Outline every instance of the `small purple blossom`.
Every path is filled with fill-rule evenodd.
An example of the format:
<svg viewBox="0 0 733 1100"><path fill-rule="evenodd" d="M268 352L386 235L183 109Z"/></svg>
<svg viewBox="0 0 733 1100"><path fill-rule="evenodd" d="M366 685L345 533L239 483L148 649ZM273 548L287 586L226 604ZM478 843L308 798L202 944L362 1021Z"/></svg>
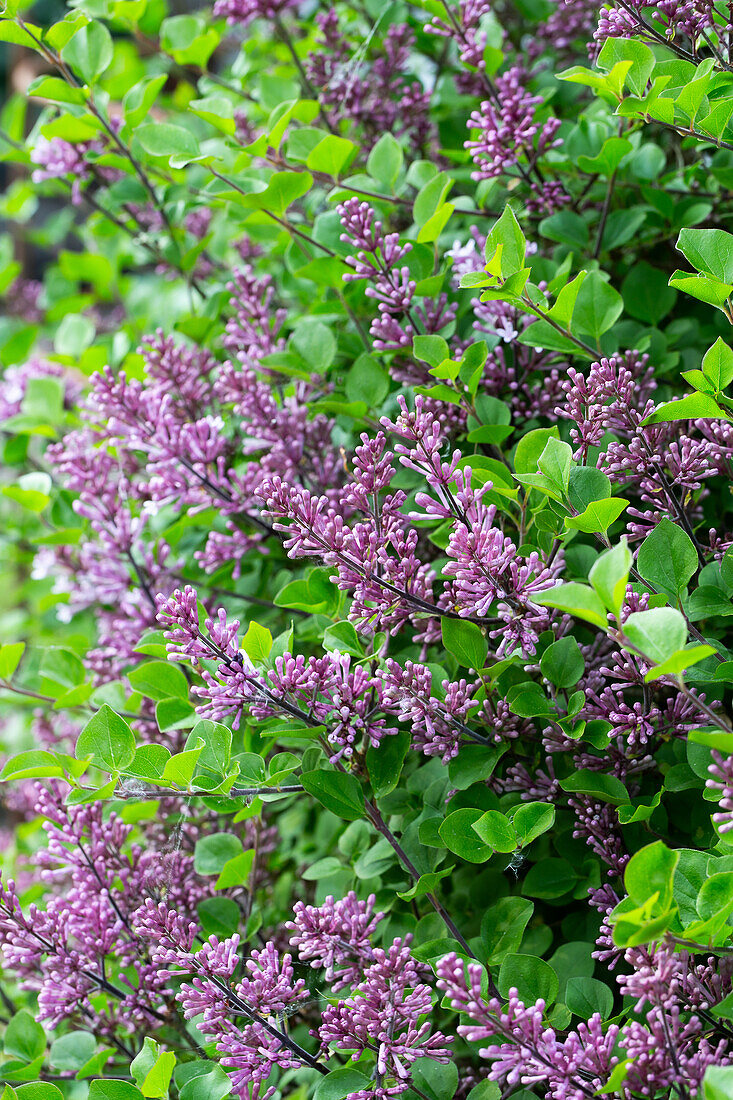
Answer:
<svg viewBox="0 0 733 1100"><path fill-rule="evenodd" d="M359 900L352 890L345 897L337 901L329 894L321 906L307 905L299 900L294 907L294 919L285 926L291 930L290 943L295 949L301 961L308 962L311 967L325 969L324 977L336 991L356 983L367 965L375 959L371 938L384 916L383 912L374 912L374 894L365 901Z"/></svg>
<svg viewBox="0 0 733 1100"><path fill-rule="evenodd" d="M225 18L230 25L241 25L246 26L254 20L258 18L269 20L276 20L285 12L292 9L296 6L296 0L216 0L213 10L214 18Z"/></svg>
<svg viewBox="0 0 733 1100"><path fill-rule="evenodd" d="M521 155L529 150L534 150L534 156L561 143L555 136L561 123L553 116L541 124L536 117L537 108L543 103L542 97L531 95L526 88L526 74L520 67L516 66L496 78L496 102L484 99L479 109L472 113L469 120L469 129L477 132L477 137L464 142L476 166L472 176L476 180L497 178L516 165Z"/></svg>

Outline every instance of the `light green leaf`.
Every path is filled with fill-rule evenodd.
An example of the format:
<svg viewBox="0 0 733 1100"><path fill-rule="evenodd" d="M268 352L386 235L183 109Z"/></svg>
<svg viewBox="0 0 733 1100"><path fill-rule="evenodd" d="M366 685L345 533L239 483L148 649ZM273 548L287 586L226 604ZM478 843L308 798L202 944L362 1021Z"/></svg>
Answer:
<svg viewBox="0 0 733 1100"><path fill-rule="evenodd" d="M661 664L685 646L687 638L687 625L683 615L677 610L666 607L661 607L634 613L628 617L623 625L623 632L628 641L646 657L651 658L655 664Z"/></svg>
<svg viewBox="0 0 733 1100"><path fill-rule="evenodd" d="M127 722L105 703L100 709L88 722L77 739L75 751L78 760L90 756L94 764L112 773L120 771L133 761L135 753L135 737Z"/></svg>

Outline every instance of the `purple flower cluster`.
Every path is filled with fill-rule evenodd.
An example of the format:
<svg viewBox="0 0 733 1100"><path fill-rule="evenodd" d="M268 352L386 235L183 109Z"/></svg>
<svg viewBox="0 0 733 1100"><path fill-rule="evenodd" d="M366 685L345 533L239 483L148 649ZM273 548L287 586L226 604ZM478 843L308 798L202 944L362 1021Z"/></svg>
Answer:
<svg viewBox="0 0 733 1100"><path fill-rule="evenodd" d="M210 885L194 873L192 855L180 849L166 849L164 836L152 833L146 846L131 841L132 826L125 824L117 813L104 817L101 803L65 808L60 790L37 788L34 812L43 816L48 846L37 855L41 877L52 889L44 910L33 903L23 909L14 882L0 883L0 945L5 966L38 994L39 1018L54 1027L67 1020L89 1023L102 1034L129 1033L155 1024L169 1015L172 1006L165 992L165 979L153 959L141 949L133 928L136 911L155 889L166 888L170 903L181 913L194 918L197 904L210 893Z"/></svg>
<svg viewBox="0 0 733 1100"><path fill-rule="evenodd" d="M454 320L457 306L448 303L447 295L441 294L433 303L418 305L415 299L416 283L406 265L398 266L412 248L411 244L400 245L398 233L385 233L381 222L375 220L375 213L368 203L353 198L338 207L344 232L340 240L359 249L356 255L346 257L346 263L355 270L344 276L345 281L364 281L368 283L364 293L378 303L379 315L373 320L370 332L376 349L383 351L411 348L413 337L418 334L438 333Z"/></svg>
<svg viewBox="0 0 733 1100"><path fill-rule="evenodd" d="M259 361L281 346L277 332L283 316L270 310L271 286L248 268L236 273L231 287L233 312L224 339L232 358L221 365L208 354L157 334L142 349L147 371L144 383L108 369L92 378L92 388L82 408L83 427L69 433L47 453L55 469L78 496L75 510L89 522L91 533L78 546L50 548L36 568L55 574L57 591L68 591L67 615L97 603L103 591L108 605L97 614L101 641L91 660L100 677L112 679L130 662L138 636L156 620L155 594L172 592L182 563L172 561L166 540L152 535L151 523L162 508L174 505L195 512L211 507L219 517L197 559L209 573L233 561L235 577L244 553L270 531L260 518L255 491L273 473L306 480L316 488L334 492L340 480L339 455L329 446L331 423L323 416L309 417L308 406L313 387L303 383L281 401L256 369ZM224 413L239 425L233 438L224 430ZM253 459L242 469L235 465L243 454Z"/></svg>
<svg viewBox="0 0 733 1100"><path fill-rule="evenodd" d="M702 999L699 992L711 979L718 987L710 999L718 1001L721 989L731 985L729 976L722 986L710 967L690 968L688 958L662 947L652 952L631 948L626 957L637 969L630 975L619 975L620 992L640 998L637 1009L647 1002L652 1005L643 1022L635 1020L621 1027L613 1023L605 1026L598 1012L562 1037L546 1022L544 1000L525 1006L515 989L510 990L506 1005L486 995L486 975L482 967L451 954L438 961L438 987L446 993L454 1009L470 1020L459 1025L458 1032L470 1042L489 1041L478 1053L491 1062L489 1077L504 1087L543 1085L553 1100L586 1100L602 1088L623 1055L631 1061L621 1091L626 1098L638 1094L649 1096L671 1087L681 1087L692 1096L697 1092L708 1065L728 1063L725 1039L713 1046L703 1034L699 1018L684 1011Z"/></svg>
<svg viewBox="0 0 733 1100"><path fill-rule="evenodd" d="M469 120L469 128L478 131L477 138L465 141L465 146L470 152L475 165L472 177L478 180L496 178L504 174L516 164L522 152L535 145L537 155L560 142L554 137L561 122L553 116L541 126L535 118L537 109L543 101L541 96L530 95L526 87L526 74L518 66L497 77L496 84L498 104L485 100L479 110L474 111Z"/></svg>
<svg viewBox="0 0 733 1100"><path fill-rule="evenodd" d="M307 905L301 901L296 902L293 920L285 925L291 931L290 944L296 950L301 961L306 962L314 969L324 969L324 979L337 991L355 984L375 957L370 939L386 914L374 911L375 896L371 895L362 902L352 890L344 898L337 900L329 894L321 906Z"/></svg>
<svg viewBox="0 0 733 1100"><path fill-rule="evenodd" d="M406 23L388 25L379 45L371 44L372 34L365 45L348 39L341 26L338 11L332 6L328 11L318 13L315 18L321 32L318 48L310 53L307 63L308 76L328 110L328 117L333 125L346 118L351 125L359 127L366 148L370 149L384 133L405 139L415 151L423 151L433 134L429 116L430 96L417 77L410 72L413 32Z"/></svg>
<svg viewBox="0 0 733 1100"><path fill-rule="evenodd" d="M430 22L425 27L426 32L448 39L455 39L459 52L459 58L462 64L484 73L486 69L484 54L487 43L487 33L482 27L482 21L491 11L491 6L488 0L460 0L455 10L446 9L445 16L434 15Z"/></svg>
<svg viewBox="0 0 733 1100"><path fill-rule="evenodd" d="M712 430L704 422L642 426L642 422L654 409L653 394L657 386L647 356L629 350L624 355L611 357L592 364L587 376L572 367L568 368L568 379L562 383L563 401L556 409L557 416L574 421L570 436L576 447L576 454L585 461L591 448L598 448L597 466L614 482L634 488L645 508L630 507L629 533L641 538L667 514L686 526L699 516L699 493L706 480L717 473L728 475L733 455L733 432L728 425L721 423ZM689 507L685 501L696 492L698 501ZM678 499L681 489L685 505Z"/></svg>
<svg viewBox="0 0 733 1100"><path fill-rule="evenodd" d="M433 994L425 979L428 972L410 956L410 937L395 939L387 949L371 945L372 936L383 915L373 913L373 897L362 903L352 892L339 902L328 896L321 907L297 903L293 921L287 923L291 943L301 961L321 970L335 993L349 988L349 996L326 1005L314 1034L319 1040L321 1054L327 1057L331 1046L353 1052L354 1061L366 1050L376 1052L375 1093L394 1096L409 1088L413 1063L423 1056L445 1062L450 1056L446 1038L424 1019L433 1007ZM238 934L220 941L213 935L194 951L196 927L175 911L149 899L134 916L134 933L150 944L150 955L165 981L187 975L175 996L186 1019L196 1019L202 1034L217 1047L237 1095L251 1098L259 1095L275 1067L285 1070L304 1065L322 1069L323 1063L289 1036L285 1020L296 1013L303 1013L312 1001L303 980L295 978L292 957L268 940L260 950L251 950L242 964ZM374 1095L372 1088L349 1095L358 1098Z"/></svg>
<svg viewBox="0 0 733 1100"><path fill-rule="evenodd" d="M92 178L93 172L86 158L88 153L94 151L99 152L103 148L98 142L88 141L73 144L58 137L48 139L40 136L31 152L31 162L37 166L32 173L32 182L37 183L52 179L72 177L72 201L77 205L81 204L82 186Z"/></svg>
<svg viewBox="0 0 733 1100"><path fill-rule="evenodd" d="M40 135L30 153L31 164L37 165L32 174L32 182L38 183L54 179L67 179L71 176L71 188L72 204L81 205L84 186L93 181L100 183L110 183L120 178L119 170L102 166L94 166L94 157L105 151L104 141L96 139L72 143L59 137L48 139Z"/></svg>
<svg viewBox="0 0 733 1100"><path fill-rule="evenodd" d="M214 18L225 18L229 24L246 26L256 19L260 18L271 21L279 19L283 13L293 9L297 6L297 0L216 0L213 11Z"/></svg>
<svg viewBox="0 0 733 1100"><path fill-rule="evenodd" d="M646 37L652 39L658 27L670 42L683 36L695 43L700 36L713 26L714 5L708 0L660 0L650 3L645 0L630 0L625 4L602 9L594 35L595 40L602 42L611 37L617 38ZM565 0L571 4L575 0Z"/></svg>
<svg viewBox="0 0 733 1100"><path fill-rule="evenodd" d="M446 993L454 1009L467 1016L471 1022L459 1025L458 1032L470 1042L490 1040L478 1053L491 1061L489 1078L509 1087L543 1085L553 1100L585 1100L604 1084L618 1059L613 1052L619 1028L611 1024L604 1033L602 1021L598 1013L561 1039L544 1020L545 1001L541 1000L530 1006L525 1006L515 989L510 990L506 1006L495 998L487 999L485 970L477 963L466 963L454 953L440 960L437 967L439 989Z"/></svg>
<svg viewBox="0 0 733 1100"><path fill-rule="evenodd" d="M215 673L202 666L201 673L204 684L194 690L204 700L198 709L202 715L219 721L232 716L235 730L239 727L244 707L260 719L284 712L313 726L324 724L328 727L327 738L333 750L332 761L353 756L355 745L378 745L384 733L384 718L377 717L379 682L363 665L353 664L348 654L330 652L320 658L285 655L276 659L274 668L259 674L240 648L237 621L228 621L224 609L219 609L216 618L205 619L206 635L199 628L197 596L189 585L182 591L176 590L169 599L159 596L158 620L167 628L170 658L187 659L197 666L203 661L217 660Z"/></svg>
<svg viewBox="0 0 733 1100"><path fill-rule="evenodd" d="M416 1059L426 1057L438 1062L448 1062L451 1056L447 1038L440 1032L431 1033L430 1022L421 1019L431 1012L433 1001L430 987L423 982L420 968L410 955L411 936L402 940L397 938L388 949L374 948L374 959L346 999L325 1009L319 1031L323 1050L334 1044L337 1049L354 1051L352 1057L355 1062L367 1050L376 1050L376 1072L378 1081L387 1076L395 1079L396 1087L390 1094L409 1088L410 1070Z"/></svg>
<svg viewBox="0 0 733 1100"><path fill-rule="evenodd" d="M400 397L400 415L394 423L385 418L382 425L401 440L394 448L401 464L418 475L433 492L418 491L414 500L419 510L406 515L400 510L406 497L400 492L379 496L394 476L394 466L383 456L387 438L381 433L370 443L367 437L352 474L357 492L346 497L346 503L367 512L364 519L348 525L348 516L326 497L317 498L296 485L288 486L277 476L260 490L268 516L286 536L285 545L292 557L317 556L336 569L335 583L352 594L352 618L364 629L396 629L414 616L449 612L457 616L502 623L491 635L501 638L501 653L519 645L531 654L538 634L548 622L547 612L532 602L533 596L551 586L556 573L543 567L537 554L521 559L512 541L495 525L496 508L482 502L492 483L472 489L470 468L459 468L459 453L445 460L441 426L418 395L413 412ZM417 558L417 532L407 521L417 519L452 523L447 552L451 561L444 570L443 591L434 599L432 569ZM426 638L433 629L428 622Z"/></svg>
<svg viewBox="0 0 733 1100"><path fill-rule="evenodd" d="M21 364L9 366L4 372L0 385L0 420L5 420L20 413L30 380L49 378L57 378L63 383L63 403L66 408L70 408L77 402L83 391L83 381L81 377L51 361L34 357Z"/></svg>

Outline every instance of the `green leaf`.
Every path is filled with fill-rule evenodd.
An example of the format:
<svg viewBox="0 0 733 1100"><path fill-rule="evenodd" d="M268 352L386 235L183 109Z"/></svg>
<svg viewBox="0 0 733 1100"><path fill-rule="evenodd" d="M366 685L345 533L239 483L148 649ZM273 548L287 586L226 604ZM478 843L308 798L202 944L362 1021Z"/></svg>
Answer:
<svg viewBox="0 0 733 1100"><path fill-rule="evenodd" d="M623 1058L616 1064L604 1085L596 1091L598 1095L606 1095L613 1096L617 1094L623 1094L625 1091L623 1086L633 1062L632 1058Z"/></svg>
<svg viewBox="0 0 733 1100"><path fill-rule="evenodd" d="M413 353L417 359L427 363L433 367L437 367L450 357L450 348L447 342L440 335L419 335L413 337Z"/></svg>
<svg viewBox="0 0 733 1100"><path fill-rule="evenodd" d="M85 1031L72 1031L54 1040L51 1046L49 1054L49 1062L54 1068L64 1071L76 1072L89 1062L96 1049L96 1040L93 1034Z"/></svg>
<svg viewBox="0 0 733 1100"><path fill-rule="evenodd" d="M485 249L485 254L488 262L495 255L497 248L501 248L500 257L500 269L501 277L505 279L523 268L526 249L526 239L511 207L507 205L502 215L494 224L487 237Z"/></svg>
<svg viewBox="0 0 733 1100"><path fill-rule="evenodd" d="M572 448L565 442L552 436L547 439L545 447L538 460L538 468L547 478L561 496L565 496L568 490L570 473L572 462Z"/></svg>
<svg viewBox="0 0 733 1100"><path fill-rule="evenodd" d="M693 590L687 603L687 613L690 621L694 622L714 616L729 616L733 614L733 602L718 586L702 584Z"/></svg>
<svg viewBox="0 0 733 1100"><path fill-rule="evenodd" d="M320 769L303 773L301 777L302 784L306 791L315 797L320 803L337 816L349 821L357 820L364 815L364 796L358 780L351 774Z"/></svg>
<svg viewBox="0 0 733 1100"><path fill-rule="evenodd" d="M593 624L605 630L607 626L606 609L596 592L589 586L574 582L556 585L548 591L538 593L533 596L533 602L542 606L554 608L566 612Z"/></svg>
<svg viewBox="0 0 733 1100"><path fill-rule="evenodd" d="M714 647L707 645L697 645L680 650L673 654L662 663L651 667L645 675L644 680L648 683L665 676L678 676L687 669L691 667L715 653Z"/></svg>
<svg viewBox="0 0 733 1100"><path fill-rule="evenodd" d="M371 409L378 408L386 397L390 387L389 377L376 358L364 353L357 358L349 370L346 377L344 389L347 400L351 402L362 401Z"/></svg>
<svg viewBox="0 0 733 1100"><path fill-rule="evenodd" d="M550 804L535 801L520 804L512 818L512 823L522 846L528 845L539 836L550 829L555 821L555 807Z"/></svg>
<svg viewBox="0 0 733 1100"><path fill-rule="evenodd" d="M539 428L529 432L521 438L517 445L514 455L514 469L518 475L533 473L538 470L538 460L543 453L548 441L552 437L558 439L558 428Z"/></svg>
<svg viewBox="0 0 733 1100"><path fill-rule="evenodd" d="M481 809L466 807L451 812L441 823L438 830L439 837L450 851L468 862L475 863L482 863L489 859L493 853L493 849L480 840L473 826L483 815Z"/></svg>
<svg viewBox="0 0 733 1100"><path fill-rule="evenodd" d="M236 886L244 886L248 883L254 862L255 854L254 848L240 853L225 862L215 884L215 889L220 890L226 889Z"/></svg>
<svg viewBox="0 0 733 1100"><path fill-rule="evenodd" d="M674 874L679 858L679 853L671 850L660 840L641 849L633 854L624 872L624 884L630 898L635 905L642 905L658 893L657 907L665 911L672 902Z"/></svg>
<svg viewBox="0 0 733 1100"><path fill-rule="evenodd" d="M141 1100L143 1093L130 1082L114 1080L93 1080L89 1087L89 1100Z"/></svg>
<svg viewBox="0 0 733 1100"><path fill-rule="evenodd" d="M565 779L560 781L561 788L568 793L577 793L585 795L598 801L619 805L629 801L629 794L624 784L617 777L588 769L578 769Z"/></svg>
<svg viewBox="0 0 733 1100"><path fill-rule="evenodd" d="M93 21L78 29L61 51L61 57L89 84L93 84L105 71L111 63L114 51L111 36L105 25L100 22Z"/></svg>
<svg viewBox="0 0 733 1100"><path fill-rule="evenodd" d="M733 1100L733 1066L711 1065L706 1069L702 1084L702 1091L704 1100Z"/></svg>
<svg viewBox="0 0 733 1100"><path fill-rule="evenodd" d="M669 286L680 290L698 300L726 312L728 299L733 291L733 285L704 274L693 274L682 271L675 271L669 280Z"/></svg>
<svg viewBox="0 0 733 1100"><path fill-rule="evenodd" d="M410 746L410 733L406 730L402 730L383 738L378 746L370 745L366 753L366 763L370 781L376 797L382 797L394 790L399 781L403 764Z"/></svg>
<svg viewBox="0 0 733 1100"><path fill-rule="evenodd" d="M493 753L490 746L483 744L469 744L462 746L460 753L449 762L448 769L451 786L458 790L465 790L476 782L486 779L492 775L500 755L499 749L495 747Z"/></svg>
<svg viewBox="0 0 733 1100"><path fill-rule="evenodd" d="M604 552L596 561L590 571L589 578L595 591L602 600L606 608L614 614L617 619L621 616L621 609L625 596L629 573L633 558L624 539L618 545Z"/></svg>
<svg viewBox="0 0 733 1100"><path fill-rule="evenodd" d="M444 203L447 196L453 186L454 182L446 172L440 172L423 185L416 196L413 205L413 217L417 226L421 227L427 224Z"/></svg>
<svg viewBox="0 0 733 1100"><path fill-rule="evenodd" d="M27 90L28 95L57 102L73 103L79 105L85 103L86 97L82 89L70 85L64 80L58 77L48 76L41 76L32 81Z"/></svg>
<svg viewBox="0 0 733 1100"><path fill-rule="evenodd" d="M516 952L520 946L526 926L533 914L534 904L524 898L510 896L501 898L487 909L481 923L481 937L484 943L488 964L493 966L500 962L507 954Z"/></svg>
<svg viewBox="0 0 733 1100"><path fill-rule="evenodd" d="M306 165L311 171L324 173L335 179L339 176L342 170L351 159L358 148L353 142L334 134L327 134L309 154L306 161Z"/></svg>
<svg viewBox="0 0 733 1100"><path fill-rule="evenodd" d="M245 635L241 641L241 648L254 663L266 661L272 648L272 635L269 629L251 620Z"/></svg>
<svg viewBox="0 0 733 1100"><path fill-rule="evenodd" d="M57 759L56 755L44 750L27 750L9 758L5 763L0 774L0 781L17 780L26 778L43 777L62 777L64 772Z"/></svg>
<svg viewBox="0 0 733 1100"><path fill-rule="evenodd" d="M206 875L219 875L227 863L231 860L242 854L242 841L233 834L220 832L200 838L196 843L194 853L194 868L197 874Z"/></svg>
<svg viewBox="0 0 733 1100"><path fill-rule="evenodd" d="M7 680L15 673L26 648L25 643L21 642L17 643L8 643L0 646L0 679Z"/></svg>
<svg viewBox="0 0 733 1100"><path fill-rule="evenodd" d="M544 652L541 657L540 666L543 676L556 686L564 689L575 685L583 674L585 667L585 662L575 638L566 636L551 644Z"/></svg>
<svg viewBox="0 0 733 1100"><path fill-rule="evenodd" d="M391 193L402 169L403 161L403 155L402 148L391 133L385 131L369 153L367 161L367 171L374 180L389 193Z"/></svg>
<svg viewBox="0 0 733 1100"><path fill-rule="evenodd" d="M21 1010L14 1015L8 1024L5 1031L3 1050L5 1054L19 1059L24 1062L32 1062L44 1053L46 1046L46 1038L43 1028L36 1021L30 1013L25 1010Z"/></svg>
<svg viewBox="0 0 733 1100"><path fill-rule="evenodd" d="M141 1050L131 1062L130 1069L133 1076L144 1097L153 1098L166 1097L177 1057L171 1052L161 1051L159 1043L151 1038L146 1036Z"/></svg>
<svg viewBox="0 0 733 1100"><path fill-rule="evenodd" d="M725 389L733 379L733 351L719 336L713 346L706 352L702 362L702 372L704 376L713 386L718 391Z"/></svg>
<svg viewBox="0 0 733 1100"><path fill-rule="evenodd" d="M202 1062L187 1063L176 1068L176 1083L179 1088L179 1094L180 1100L222 1100L231 1094L231 1080L219 1064L208 1061ZM183 1071L181 1075L179 1080L179 1071Z"/></svg>
<svg viewBox="0 0 733 1100"><path fill-rule="evenodd" d="M517 847L518 842L516 832L513 825L505 815L495 810L488 810L478 820L474 822L472 827L482 842L496 851L503 852L513 852Z"/></svg>
<svg viewBox="0 0 733 1100"><path fill-rule="evenodd" d="M611 496L611 483L607 475L595 467L581 466L572 466L570 473L568 491L568 499L570 503L577 512L582 513L591 502L604 500Z"/></svg>
<svg viewBox="0 0 733 1100"><path fill-rule="evenodd" d="M598 66L610 72L619 63L631 63L625 74L625 82L634 95L641 96L645 90L650 77L655 68L656 60L652 51L646 44L634 39L609 38L604 43L598 57Z"/></svg>
<svg viewBox="0 0 733 1100"><path fill-rule="evenodd" d="M594 357L580 348L574 340L555 329L548 321L538 320L530 325L520 333L517 339L519 343L545 350L562 352L575 356L580 356L590 359Z"/></svg>
<svg viewBox="0 0 733 1100"><path fill-rule="evenodd" d="M563 523L567 529L583 531L585 533L605 533L608 529L619 517L628 505L629 501L619 498L614 497L591 502L584 511L576 516L566 516Z"/></svg>
<svg viewBox="0 0 733 1100"><path fill-rule="evenodd" d="M325 629L323 640L323 650L349 654L360 659L365 655L355 628L351 622L343 621L333 624Z"/></svg>
<svg viewBox="0 0 733 1100"><path fill-rule="evenodd" d="M370 1088L370 1080L366 1075L354 1068L347 1066L332 1071L319 1079L314 1095L314 1100L341 1100L351 1093Z"/></svg>
<svg viewBox="0 0 733 1100"><path fill-rule="evenodd" d="M590 336L596 340L611 328L623 311L623 300L620 294L608 283L603 280L599 272L592 272L588 274L579 291L576 301L572 319L572 328Z"/></svg>
<svg viewBox="0 0 733 1100"><path fill-rule="evenodd" d="M266 210L281 218L284 216L290 206L309 191L313 183L313 177L307 172L285 172L275 172L270 178L264 190L258 190L244 196L237 192L233 192L232 196L241 207Z"/></svg>
<svg viewBox="0 0 733 1100"><path fill-rule="evenodd" d="M557 997L559 986L558 976L550 965L539 957L533 955L516 953L507 955L501 965L497 980L498 989L503 997L507 997L511 988L516 988L520 999L526 1004L532 1004L540 998L544 1000L547 1007L551 1006Z"/></svg>
<svg viewBox="0 0 733 1100"><path fill-rule="evenodd" d="M126 124L131 127L136 127L149 113L167 79L166 73L158 76L136 82L126 93L123 100Z"/></svg>
<svg viewBox="0 0 733 1100"><path fill-rule="evenodd" d="M613 1010L613 994L610 988L603 982L591 977L581 976L570 977L567 983L565 995L565 1002L570 1011L586 1020L590 1018L594 1013L598 1013L602 1019L608 1018Z"/></svg>
<svg viewBox="0 0 733 1100"><path fill-rule="evenodd" d="M566 859L551 857L543 859L532 866L525 877L522 886L522 893L528 896L543 899L553 899L562 897L575 888L579 877L577 871Z"/></svg>
<svg viewBox="0 0 733 1100"><path fill-rule="evenodd" d="M698 567L698 556L690 536L667 517L663 517L651 533L644 540L637 554L637 568L642 577L670 597L673 601L682 595Z"/></svg>
<svg viewBox="0 0 733 1100"><path fill-rule="evenodd" d="M703 229L685 228L680 232L676 245L677 249L682 252L696 270L728 284L733 282L733 235L721 229Z"/></svg>
<svg viewBox="0 0 733 1100"><path fill-rule="evenodd" d="M696 392L679 399L673 400L662 405L642 420L642 425L673 422L690 419L729 419L728 415L717 403L712 396L702 393Z"/></svg>
<svg viewBox="0 0 733 1100"><path fill-rule="evenodd" d="M230 936L239 929L241 912L236 902L231 898L216 895L204 899L197 907L197 914L204 932L205 936L215 935L220 939Z"/></svg>
<svg viewBox="0 0 733 1100"><path fill-rule="evenodd" d="M38 1081L17 1086L15 1093L19 1100L63 1100L63 1094L57 1086L51 1083Z"/></svg>
<svg viewBox="0 0 733 1100"><path fill-rule="evenodd" d="M212 27L207 29L205 21L200 15L183 14L163 19L160 30L160 40L162 49L169 53L181 65L195 65L203 68L220 41L220 34Z"/></svg>
<svg viewBox="0 0 733 1100"><path fill-rule="evenodd" d="M541 221L539 227L540 233L544 236L559 243L567 245L579 253L584 253L589 241L589 234L588 223L578 214L573 211L565 209L553 214ZM574 280L574 291L572 295L573 303L585 275ZM570 319L570 313L566 319L566 324Z"/></svg>
<svg viewBox="0 0 733 1100"><path fill-rule="evenodd" d="M733 909L733 872L729 871L711 875L702 884L697 900L697 909L701 919L706 920L719 916L727 918Z"/></svg>
<svg viewBox="0 0 733 1100"><path fill-rule="evenodd" d="M412 1078L423 1093L428 1096L430 1100L452 1100L458 1085L458 1068L454 1062L441 1063L429 1058L418 1058L412 1066Z"/></svg>
<svg viewBox="0 0 733 1100"><path fill-rule="evenodd" d="M232 733L230 729L222 724L205 719L196 722L186 741L185 749L189 751L196 748L203 741L197 763L196 773L211 773L217 777L223 777L227 772L231 760Z"/></svg>
<svg viewBox="0 0 733 1100"><path fill-rule="evenodd" d="M655 664L660 664L684 647L687 639L687 625L681 612L671 608L661 607L631 614L626 620L623 626L623 632L628 641L633 645L646 657L651 657Z"/></svg>
<svg viewBox="0 0 733 1100"><path fill-rule="evenodd" d="M453 873L455 869L452 865L435 872L428 872L420 876L411 889L404 891L398 891L398 896L405 901L412 901L421 898L430 893L435 893L442 879Z"/></svg>
<svg viewBox="0 0 733 1100"><path fill-rule="evenodd" d="M656 326L673 308L677 297L675 290L668 285L667 275L643 260L632 265L621 286L626 311L631 317Z"/></svg>
<svg viewBox="0 0 733 1100"><path fill-rule="evenodd" d="M464 667L480 671L484 667L488 651L488 641L478 625L464 620L444 617L441 621L442 639L445 647L458 661Z"/></svg>
<svg viewBox="0 0 733 1100"><path fill-rule="evenodd" d="M91 320L78 314L69 314L65 316L56 330L54 337L54 350L60 355L78 357L90 346L94 339L95 333L95 327ZM59 379L54 379L56 386L60 386ZM30 412L26 407L23 411Z"/></svg>
<svg viewBox="0 0 733 1100"><path fill-rule="evenodd" d="M128 672L128 679L134 690L153 700L159 700L173 698L188 699L188 682L184 673L181 668L166 661L149 661Z"/></svg>
<svg viewBox="0 0 733 1100"><path fill-rule="evenodd" d="M90 756L93 763L112 773L118 772L132 762L135 754L135 737L127 722L105 703L85 726L77 739L75 753L79 760Z"/></svg>
<svg viewBox="0 0 733 1100"><path fill-rule="evenodd" d="M507 694L506 702L509 709L512 713L524 717L536 717L553 715L555 711L551 702L542 686L532 681L511 686Z"/></svg>
<svg viewBox="0 0 733 1100"><path fill-rule="evenodd" d="M290 340L290 344L306 362L310 368L320 373L325 371L332 363L336 353L336 340L330 328L320 322L307 319L298 323Z"/></svg>
<svg viewBox="0 0 733 1100"><path fill-rule="evenodd" d="M199 144L191 131L170 123L148 122L138 127L135 132L136 136L146 153L152 156L168 158L172 156L187 158L196 158L199 154Z"/></svg>
<svg viewBox="0 0 733 1100"><path fill-rule="evenodd" d="M589 174L603 174L609 177L616 170L621 162L633 149L632 143L627 138L611 137L604 142L599 153L593 157L581 155L577 158L578 168L583 172Z"/></svg>

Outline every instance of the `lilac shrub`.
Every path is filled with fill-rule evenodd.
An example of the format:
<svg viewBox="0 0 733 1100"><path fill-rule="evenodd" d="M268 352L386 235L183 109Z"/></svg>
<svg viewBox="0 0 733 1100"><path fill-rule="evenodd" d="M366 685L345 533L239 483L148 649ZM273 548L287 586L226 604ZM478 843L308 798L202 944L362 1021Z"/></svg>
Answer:
<svg viewBox="0 0 733 1100"><path fill-rule="evenodd" d="M4 208L0 393L3 604L0 610L0 983L4 1100L394 1100L726 1099L733 1096L733 744L730 719L733 511L728 485L733 469L733 238L726 228L731 185L730 11L723 4L429 1L421 7L227 0L175 15L160 5L79 3L54 24L16 4L0 16L1 35L38 75L3 107Z"/></svg>

